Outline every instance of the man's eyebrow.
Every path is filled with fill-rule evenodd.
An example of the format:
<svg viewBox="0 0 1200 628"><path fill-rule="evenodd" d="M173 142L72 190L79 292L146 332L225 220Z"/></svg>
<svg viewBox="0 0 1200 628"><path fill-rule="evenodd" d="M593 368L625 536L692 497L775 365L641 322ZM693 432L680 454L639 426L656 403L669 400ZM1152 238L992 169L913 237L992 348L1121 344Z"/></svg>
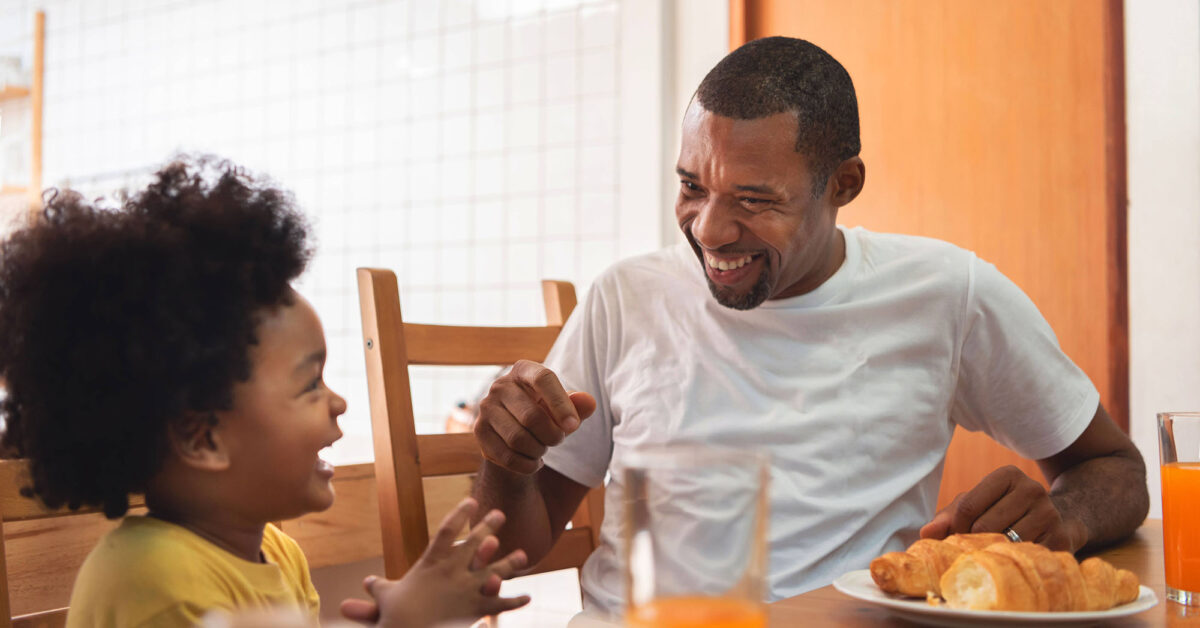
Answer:
<svg viewBox="0 0 1200 628"><path fill-rule="evenodd" d="M324 364L326 357L326 349L321 349L305 357L296 367L293 372L297 374L306 369L314 363L318 365Z"/></svg>
<svg viewBox="0 0 1200 628"><path fill-rule="evenodd" d="M681 167L677 167L676 172L677 174L686 178L694 179L698 179L698 176L695 174L687 171Z"/></svg>
<svg viewBox="0 0 1200 628"><path fill-rule="evenodd" d="M746 192L751 192L766 195L771 195L778 194L777 191L769 186L763 185L735 185L735 189Z"/></svg>

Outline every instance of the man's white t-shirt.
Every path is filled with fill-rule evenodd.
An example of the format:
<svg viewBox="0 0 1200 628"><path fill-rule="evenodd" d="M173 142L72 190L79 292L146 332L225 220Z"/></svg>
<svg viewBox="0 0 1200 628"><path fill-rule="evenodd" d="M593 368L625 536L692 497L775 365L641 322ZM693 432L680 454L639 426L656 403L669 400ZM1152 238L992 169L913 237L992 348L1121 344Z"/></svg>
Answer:
<svg viewBox="0 0 1200 628"><path fill-rule="evenodd" d="M779 599L826 585L843 572L866 567L874 556L906 547L934 514L945 453L956 425L984 432L1027 458L1041 459L1062 451L1085 430L1098 407L1099 393L1086 375L1062 353L1053 332L1028 297L999 271L970 252L941 241L844 228L846 258L839 270L816 290L797 297L767 301L753 310L739 311L721 306L711 295L696 254L685 244L620 262L597 279L584 302L571 317L546 361L567 389L588 391L598 399L598 410L574 433L544 456L547 466L586 486L601 485L611 467L600 546L587 561L581 577L588 609L618 613L625 597L620 571L622 459L632 447L673 442L698 442L766 451L771 458L768 598Z"/></svg>

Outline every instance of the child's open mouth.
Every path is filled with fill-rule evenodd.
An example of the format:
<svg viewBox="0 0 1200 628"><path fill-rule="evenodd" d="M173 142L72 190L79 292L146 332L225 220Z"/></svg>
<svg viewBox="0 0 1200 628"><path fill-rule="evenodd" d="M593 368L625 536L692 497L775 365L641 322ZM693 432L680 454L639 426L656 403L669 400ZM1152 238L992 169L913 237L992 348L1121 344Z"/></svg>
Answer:
<svg viewBox="0 0 1200 628"><path fill-rule="evenodd" d="M315 470L317 474L328 478L332 478L334 474L334 466L330 463L318 456L315 466Z"/></svg>

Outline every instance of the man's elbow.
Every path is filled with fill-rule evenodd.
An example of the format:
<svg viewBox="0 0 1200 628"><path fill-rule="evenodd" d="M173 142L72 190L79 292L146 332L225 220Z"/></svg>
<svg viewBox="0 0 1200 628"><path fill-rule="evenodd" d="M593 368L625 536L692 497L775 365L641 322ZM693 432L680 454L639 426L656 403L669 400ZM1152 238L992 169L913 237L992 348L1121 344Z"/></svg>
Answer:
<svg viewBox="0 0 1200 628"><path fill-rule="evenodd" d="M1147 478L1146 464L1139 450L1131 444L1129 448L1118 453L1117 456L1123 460L1126 468L1123 474L1126 480L1126 486L1124 503L1127 516L1127 534L1132 534L1144 521L1149 513L1150 507L1150 499Z"/></svg>

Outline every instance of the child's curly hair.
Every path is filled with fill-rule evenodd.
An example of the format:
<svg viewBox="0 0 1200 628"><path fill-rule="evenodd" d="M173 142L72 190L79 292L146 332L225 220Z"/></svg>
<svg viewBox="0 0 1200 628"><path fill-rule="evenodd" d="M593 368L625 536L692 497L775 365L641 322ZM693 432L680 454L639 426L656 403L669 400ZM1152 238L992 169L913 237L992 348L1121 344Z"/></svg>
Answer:
<svg viewBox="0 0 1200 628"><path fill-rule="evenodd" d="M185 157L162 168L149 186L115 210L102 209L69 192L52 196L34 224L15 233L0 248L0 374L6 381L7 395L0 407L7 428L2 443L8 453L29 458L33 493L51 507L99 506L110 519L128 511L128 494L143 492L162 465L168 450L168 428L196 420L213 421L215 411L231 408L233 383L250 379L249 351L262 310L289 301L289 283L302 272L311 254L306 245L307 226L289 194L265 184L225 161Z"/></svg>

